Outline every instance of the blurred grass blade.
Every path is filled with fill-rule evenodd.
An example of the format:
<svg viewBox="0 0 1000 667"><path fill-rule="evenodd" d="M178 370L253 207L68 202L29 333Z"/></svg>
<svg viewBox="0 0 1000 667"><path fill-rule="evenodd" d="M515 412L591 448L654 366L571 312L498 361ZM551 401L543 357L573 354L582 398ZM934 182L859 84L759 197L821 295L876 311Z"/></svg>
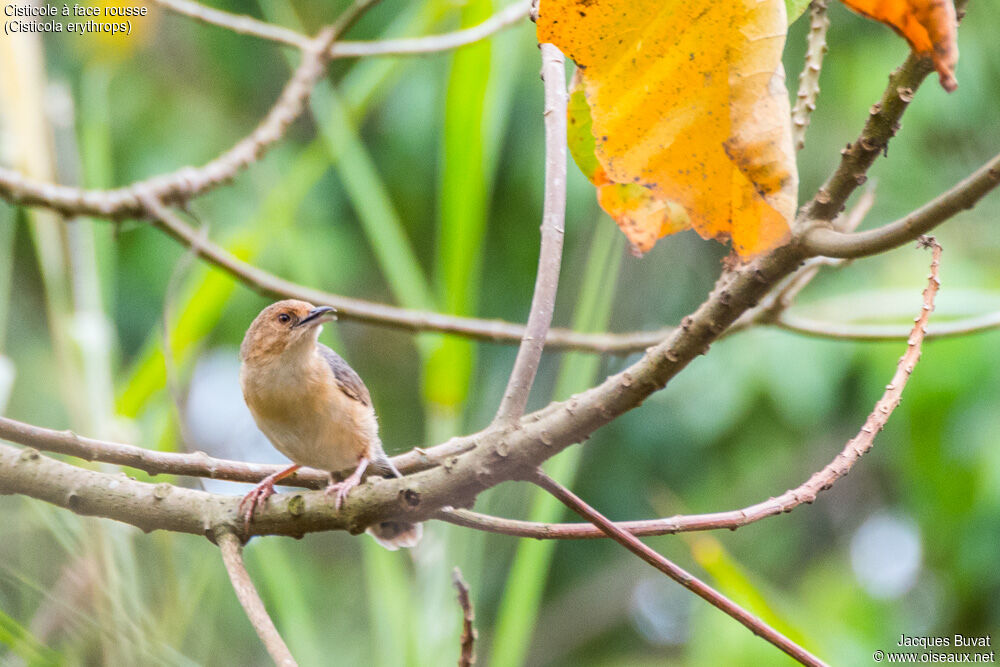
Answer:
<svg viewBox="0 0 1000 667"><path fill-rule="evenodd" d="M14 261L14 243L17 229L16 222L16 209L4 202L0 207L0 354L5 348L5 338L7 331L8 314L10 306L11 290L11 283ZM0 404L0 410L4 407Z"/></svg>
<svg viewBox="0 0 1000 667"><path fill-rule="evenodd" d="M114 184L113 148L110 125L110 120L113 116L110 90L112 74L107 63L90 61L82 72L79 97L79 133L80 155L82 169L81 183L88 188L111 188ZM97 268L100 279L102 302L109 313L115 312L116 291L114 285L118 267L118 245L115 237L117 231L114 225L88 217L87 223L90 227L96 250Z"/></svg>
<svg viewBox="0 0 1000 667"><path fill-rule="evenodd" d="M56 179L55 150L45 104L46 78L43 45L40 33L11 35L0 41L0 104L8 136L12 139L8 148L12 165L27 176L50 182ZM70 326L72 294L69 282L66 229L61 216L44 210L23 208L35 252L36 260L42 280L49 333L57 368L62 401L74 428L88 432L89 417L82 385L82 372L73 355Z"/></svg>
<svg viewBox="0 0 1000 667"><path fill-rule="evenodd" d="M279 632L302 664L321 664L329 659L323 653L319 638L331 634L342 634L333 628L327 628L322 633L317 630L317 610L311 609L302 589L302 582L298 576L298 568L287 552L288 542L279 540L255 540L251 547L245 550L244 555L255 579L259 576L258 587L267 607L278 626Z"/></svg>
<svg viewBox="0 0 1000 667"><path fill-rule="evenodd" d="M379 264L380 269L396 301L407 307L433 309L434 303L429 285L386 187L369 153L362 143L337 92L327 84L321 83L312 94L311 105L333 161Z"/></svg>
<svg viewBox="0 0 1000 667"><path fill-rule="evenodd" d="M412 596L412 585L399 552L390 552L363 535L361 547L364 565L365 586L371 621L371 629L375 650L376 666L415 665L415 646L418 640L414 631L415 625L413 616L416 606Z"/></svg>
<svg viewBox="0 0 1000 667"><path fill-rule="evenodd" d="M28 665L58 665L64 662L58 653L37 640L30 631L0 609L0 645L5 646L15 655L20 656Z"/></svg>
<svg viewBox="0 0 1000 667"><path fill-rule="evenodd" d="M520 540L499 608L493 639L490 664L494 667L517 667L523 664L529 649L556 544L556 540ZM581 331L601 331L607 328L613 304L615 278L623 255L623 237L603 218L596 224L572 327ZM599 356L576 352L564 354L557 379L553 397L559 401L593 384L601 360ZM567 485L572 485L583 449L576 446L549 460L544 467L549 475ZM564 513L563 505L547 494L532 488L529 521L556 522Z"/></svg>
<svg viewBox="0 0 1000 667"><path fill-rule="evenodd" d="M343 100L328 82L321 80L314 88L309 104L325 143L331 163L335 165L353 206L391 291L398 302L409 308L433 308L433 301L428 284L404 229L401 219L391 201L387 188L379 175L374 163L359 137ZM261 9L268 20L291 25L298 29L302 28L290 3L285 0L272 2L259 2Z"/></svg>
<svg viewBox="0 0 1000 667"><path fill-rule="evenodd" d="M767 597L751 580L737 560L733 558L719 541L710 535L687 533L683 536L690 546L692 555L696 561L712 578L717 589L756 615L799 645L815 650L814 644L787 618L781 615L769 602Z"/></svg>
<svg viewBox="0 0 1000 667"><path fill-rule="evenodd" d="M419 66L424 60L410 56L398 57L361 58L345 75L338 86L351 118L355 125L361 121L367 108L378 104L409 67ZM437 25L443 16L453 9L453 3L448 0L430 0L424 2L407 4L401 9L382 35L383 38L424 34Z"/></svg>
<svg viewBox="0 0 1000 667"><path fill-rule="evenodd" d="M493 86L491 74L491 41L480 41L449 53L450 66L446 83L439 158L434 286L438 309L450 314L469 315L477 313L481 280L483 247L494 169L487 165L486 152L496 152L488 147L483 128L493 111L486 106L487 92ZM451 569L484 538L450 526L434 525L427 530L428 549L442 549L446 557L417 559L416 582L419 593L417 597L418 665L434 665L459 642L459 616L450 612L454 605L450 576ZM424 355L422 387L425 406L425 442L441 442L460 433L477 356L474 342L456 337L424 337L430 352ZM461 27L473 26L488 18L494 8L491 0L474 0L461 7ZM504 99L495 111L506 112L509 100Z"/></svg>

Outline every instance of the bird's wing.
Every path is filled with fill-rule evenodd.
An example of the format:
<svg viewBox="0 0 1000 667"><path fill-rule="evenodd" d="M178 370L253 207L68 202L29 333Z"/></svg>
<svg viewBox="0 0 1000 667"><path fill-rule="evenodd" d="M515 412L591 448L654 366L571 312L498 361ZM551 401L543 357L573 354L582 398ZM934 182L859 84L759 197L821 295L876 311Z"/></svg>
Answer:
<svg viewBox="0 0 1000 667"><path fill-rule="evenodd" d="M372 402L369 391L357 373L348 365L346 361L330 348L322 344L317 344L319 352L330 368L339 388L349 397L360 402L366 406L371 406Z"/></svg>

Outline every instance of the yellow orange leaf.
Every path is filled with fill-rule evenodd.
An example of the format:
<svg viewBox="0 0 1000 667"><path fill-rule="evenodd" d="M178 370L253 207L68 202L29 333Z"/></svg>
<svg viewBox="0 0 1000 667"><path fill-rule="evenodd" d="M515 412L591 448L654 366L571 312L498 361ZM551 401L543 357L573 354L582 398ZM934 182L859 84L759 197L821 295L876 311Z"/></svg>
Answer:
<svg viewBox="0 0 1000 667"><path fill-rule="evenodd" d="M654 233L671 233L685 227L681 218L671 215L669 202L685 208L691 225L705 238L730 239L739 255L749 256L771 249L786 240L796 204L797 176L791 138L789 103L780 59L787 25L784 0L541 0L537 25L539 42L554 42L579 65L590 112L597 159L611 183L634 185L629 189L602 190L598 197L628 234L640 251L651 247L650 236L656 225L623 224L621 207L627 208L634 222L637 214L671 218ZM652 199L646 201L634 187L646 189Z"/></svg>
<svg viewBox="0 0 1000 667"><path fill-rule="evenodd" d="M634 254L640 255L650 250L658 239L664 236L692 228L690 218L683 207L673 202L659 199L648 189L633 183L609 183L598 186L598 201L601 206L617 223L632 245Z"/></svg>
<svg viewBox="0 0 1000 667"><path fill-rule="evenodd" d="M914 52L932 57L942 87L952 93L957 87L954 71L958 60L957 33L957 20L952 0L843 0L845 5L862 15L887 24L908 41Z"/></svg>
<svg viewBox="0 0 1000 667"><path fill-rule="evenodd" d="M596 147L589 107L586 101L578 70L574 75L568 104L568 126L567 139L570 152L581 171L597 188L599 204L617 223L632 244L633 253L639 255L650 250L658 239L666 235L692 228L685 209L676 203L659 200L649 189L634 183L612 183L608 178L595 153Z"/></svg>

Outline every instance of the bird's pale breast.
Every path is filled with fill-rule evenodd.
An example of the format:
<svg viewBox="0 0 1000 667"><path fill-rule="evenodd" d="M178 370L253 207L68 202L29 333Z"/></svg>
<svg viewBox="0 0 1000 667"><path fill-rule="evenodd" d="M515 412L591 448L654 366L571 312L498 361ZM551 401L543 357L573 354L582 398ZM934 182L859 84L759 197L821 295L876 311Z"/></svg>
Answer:
<svg viewBox="0 0 1000 667"><path fill-rule="evenodd" d="M354 467L362 456L372 457L373 449L378 444L377 423L372 407L350 397L338 387L326 362L315 356L301 364L287 364L278 360L269 364L245 365L241 370L241 383L246 401L258 425L276 448L296 463L325 470L336 471Z"/></svg>

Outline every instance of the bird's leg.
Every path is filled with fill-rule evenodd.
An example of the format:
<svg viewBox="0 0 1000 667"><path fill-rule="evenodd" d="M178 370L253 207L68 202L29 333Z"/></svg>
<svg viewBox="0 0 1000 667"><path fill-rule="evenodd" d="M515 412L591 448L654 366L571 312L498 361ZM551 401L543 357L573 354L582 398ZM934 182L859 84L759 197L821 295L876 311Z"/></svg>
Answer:
<svg viewBox="0 0 1000 667"><path fill-rule="evenodd" d="M239 511L244 514L244 526L247 533L249 533L249 526L256 509L263 504L268 497L274 494L274 484L288 477L297 471L302 466L298 465L291 465L290 467L270 475L265 478L250 491L241 501L239 505Z"/></svg>
<svg viewBox="0 0 1000 667"><path fill-rule="evenodd" d="M358 466L352 474L342 482L334 482L331 475L331 481L325 492L328 495L335 495L335 508L339 510L351 489L359 485L361 479L369 464L370 460L366 457L362 457L359 462Z"/></svg>

